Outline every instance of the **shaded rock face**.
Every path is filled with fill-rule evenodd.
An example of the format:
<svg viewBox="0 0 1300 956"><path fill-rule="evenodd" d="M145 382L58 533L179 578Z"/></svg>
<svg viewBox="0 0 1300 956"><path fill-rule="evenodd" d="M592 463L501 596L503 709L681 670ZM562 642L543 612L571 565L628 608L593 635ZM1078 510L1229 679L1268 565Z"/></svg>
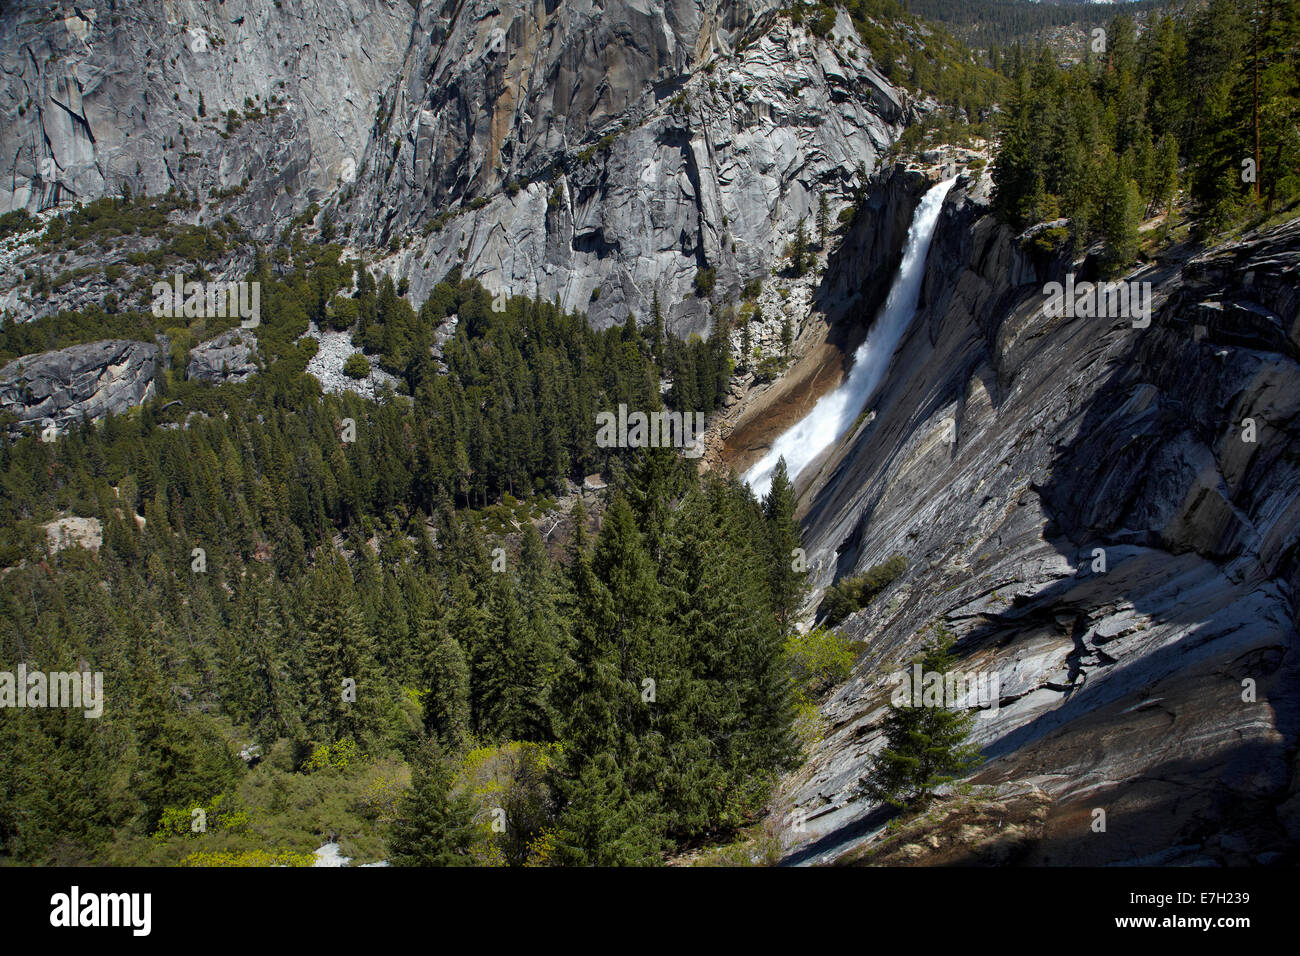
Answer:
<svg viewBox="0 0 1300 956"><path fill-rule="evenodd" d="M188 379L217 383L242 381L257 372L256 353L256 335L249 330L240 328L231 330L201 344L190 350L186 373Z"/></svg>
<svg viewBox="0 0 1300 956"><path fill-rule="evenodd" d="M932 183L922 173L897 166L882 170L848 226L841 242L829 256L825 277L817 292L816 300L831 322L840 322L847 317L849 324L862 327L868 324L885 299L901 259L907 233L920 198Z"/></svg>
<svg viewBox="0 0 1300 956"><path fill-rule="evenodd" d="M414 11L406 0L285 0L281 2L168 0L122 3L112 0L73 3L14 2L0 10L0 66L5 74L0 106L0 211L21 207L36 210L59 202L119 194L126 185L136 194L162 194L172 187L207 197L211 190L248 189L230 204L235 215L271 233L276 224L334 188L365 141L374 119L377 91L388 85L407 51ZM236 111L236 124L227 124L228 110Z"/></svg>
<svg viewBox="0 0 1300 956"><path fill-rule="evenodd" d="M155 344L124 340L107 340L16 359L0 370L0 411L13 413L21 424L52 422L61 428L86 416L95 419L110 413L119 414L153 396L155 375L159 359L159 347Z"/></svg>
<svg viewBox="0 0 1300 956"><path fill-rule="evenodd" d="M847 638L868 643L852 677L822 709L832 728L784 790L782 812L807 811L806 832L789 832L791 862L827 862L868 847L890 814L854 792L876 749L892 686L884 678L908 663L936 621L959 635L960 670L998 674L1001 706L976 718L973 738L988 759L973 781L1011 788L1040 787L1052 798L1046 821L1021 858L1027 863L1246 863L1295 857L1300 822L1294 759L1299 715L1296 594L1300 581L1300 327L1297 315L1300 227L1296 224L1192 258L1149 266L1127 278L1152 283L1156 308L1148 329L1125 318L1049 318L1042 284L1059 275L1059 264L1035 260L960 187L950 195L930 255L920 310L872 404L876 415L843 443L804 485L805 541L821 587L902 553L911 563L906 575L843 625ZM1256 441L1246 441L1245 419L1256 421ZM1094 832L1098 808L1106 813L1106 832Z"/></svg>

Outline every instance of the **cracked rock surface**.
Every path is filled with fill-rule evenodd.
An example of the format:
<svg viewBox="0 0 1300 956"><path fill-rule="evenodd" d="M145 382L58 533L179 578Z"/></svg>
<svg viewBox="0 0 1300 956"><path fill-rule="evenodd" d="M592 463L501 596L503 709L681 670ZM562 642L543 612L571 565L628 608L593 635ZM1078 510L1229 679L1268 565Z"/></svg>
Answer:
<svg viewBox="0 0 1300 956"><path fill-rule="evenodd" d="M508 0L286 0L282 3L89 0L61 6L18 1L0 10L0 209L40 209L122 193L158 195L174 187L207 203L196 222L231 215L267 240L315 201L325 208L348 241L388 250L378 265L410 282L416 306L453 266L495 288L586 311L598 327L623 322L630 311L646 322L657 293L671 331L707 333L709 302L693 294L698 271L715 269L718 302L733 298L745 281L773 271L800 218L813 219L824 194L833 218L918 106L884 78L844 14L824 39L792 24L771 0L573 0L544 4Z"/></svg>
<svg viewBox="0 0 1300 956"><path fill-rule="evenodd" d="M256 337L252 330L240 328L228 331L191 349L186 370L186 378L217 383L242 381L257 371L256 354Z"/></svg>
<svg viewBox="0 0 1300 956"><path fill-rule="evenodd" d="M109 414L120 414L152 396L160 349L154 344L124 340L107 340L19 358L0 369L0 411L14 413L20 424L53 422L60 430L86 416L94 419Z"/></svg>
<svg viewBox="0 0 1300 956"><path fill-rule="evenodd" d="M598 327L622 322L630 311L645 320L657 293L669 328L680 335L709 330L708 303L694 295L695 275L702 268L715 269L720 301L734 297L746 280L769 275L802 217L811 223L825 194L833 217L846 204L860 165L869 174L913 107L880 75L845 15L823 41L760 2L561 3L549 14L537 6L478 1L436 16L422 7L427 42L408 54L404 86L394 93L392 133L382 156L369 151L353 197L339 211L371 239L386 243L446 212L455 214L444 226L405 248L388 265L395 275L408 277L418 299L463 256L465 274L495 287L587 311ZM504 46L493 54L492 30L505 30Z"/></svg>
<svg viewBox="0 0 1300 956"><path fill-rule="evenodd" d="M902 553L908 573L842 625L847 638L868 645L851 678L822 707L831 728L784 790L781 813L807 812L806 833L786 832L791 863L826 862L866 847L880 834L889 814L854 792L877 749L891 688L883 678L909 664L932 624L942 621L959 636L960 670L999 674L1001 705L976 717L973 739L986 756L975 783L1039 786L1051 797L1051 811L1026 861L1049 864L1134 862L1177 847L1165 862L1250 862L1218 837L1229 829L1254 853L1284 850L1300 836L1295 759L1298 726L1297 593L1300 580L1300 222L1202 253L1178 250L1127 277L1152 283L1156 308L1149 329L1122 318L1048 318L1042 284L1061 275L1064 263L1032 258L971 194L965 180L949 196L930 255L920 309L861 425L804 477L805 539L819 588ZM1108 831L1090 830L1096 808L1107 810ZM1256 441L1246 440L1245 419L1256 421Z"/></svg>
<svg viewBox="0 0 1300 956"><path fill-rule="evenodd" d="M119 194L125 184L136 194L160 195L173 186L187 194L242 189L229 208L241 219L263 226L266 232L336 186L373 123L377 90L389 83L407 49L414 12L406 0L286 0L273 4L241 0L150 0L128 3L87 0L75 3L14 2L0 11L0 156L0 211L22 207L34 211L57 203Z"/></svg>

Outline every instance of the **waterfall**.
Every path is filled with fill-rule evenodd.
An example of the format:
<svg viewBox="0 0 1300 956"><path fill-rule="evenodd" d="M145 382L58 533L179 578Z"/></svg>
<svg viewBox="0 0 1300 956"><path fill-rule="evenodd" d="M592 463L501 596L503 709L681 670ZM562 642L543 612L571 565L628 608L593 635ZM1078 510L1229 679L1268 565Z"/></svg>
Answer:
<svg viewBox="0 0 1300 956"><path fill-rule="evenodd" d="M928 252L944 199L955 181L951 179L935 185L921 199L908 232L902 260L882 310L854 355L854 362L845 381L833 392L822 397L805 417L778 438L769 452L745 474L744 478L759 497L768 492L773 472L783 456L791 480L847 432L872 396L916 310Z"/></svg>

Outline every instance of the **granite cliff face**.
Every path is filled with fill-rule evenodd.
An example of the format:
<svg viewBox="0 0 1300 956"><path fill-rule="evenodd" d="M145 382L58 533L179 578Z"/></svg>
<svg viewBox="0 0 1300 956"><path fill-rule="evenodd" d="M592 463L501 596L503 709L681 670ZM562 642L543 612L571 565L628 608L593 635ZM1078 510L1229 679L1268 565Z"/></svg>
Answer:
<svg viewBox="0 0 1300 956"><path fill-rule="evenodd" d="M988 760L972 781L998 786L1000 799L1042 798L1036 835L1017 844L1016 858L1030 863L1267 862L1293 854L1300 827L1294 758L1297 738L1297 588L1300 584L1300 302L1300 225L1295 224L1198 255L1174 255L1127 278L1153 284L1155 311L1147 329L1126 318L1052 318L1045 314L1043 284L1060 276L1064 263L1033 254L989 215L966 180L950 196L931 251L921 305L864 422L802 478L806 539L819 587L900 554L910 562L904 577L844 624L845 634L868 647L853 676L823 707L831 729L784 791L783 814L807 813L806 830L785 830L790 862L829 862L859 855L878 838L889 813L853 792L881 741L880 727L893 687L887 675L906 667L935 621L959 635L960 669L1000 676L1000 707L976 719L974 738ZM1108 829L1094 833L1095 810L1106 811ZM912 846L912 859L948 848Z"/></svg>
<svg viewBox="0 0 1300 956"><path fill-rule="evenodd" d="M5 170L0 180L0 211L23 207L33 211L62 202L119 194L125 186L136 194L160 195L172 187L207 198L212 191L242 191L223 208L271 235L277 224L336 187L344 159L357 153L375 117L376 92L390 83L407 50L414 11L404 0L287 0L274 4L235 0L212 3L195 0L93 0L75 3L14 2L0 11L0 148Z"/></svg>
<svg viewBox="0 0 1300 956"><path fill-rule="evenodd" d="M621 322L629 312L646 317L657 293L671 329L680 334L708 331L708 302L694 295L696 274L712 269L723 299L749 279L770 274L801 217L812 221L825 194L833 216L844 205L861 169L869 173L908 115L905 97L882 78L845 17L824 40L774 14L767 3L677 1L660 6L622 2L533 5L478 2L452 8L421 8L423 42L412 45L401 85L383 100L389 136L373 138L360 165L365 171L337 213L370 241L387 244L416 228L433 227L426 239L413 241L389 267L410 280L418 298L456 262L491 287L531 295L588 312L598 326Z"/></svg>
<svg viewBox="0 0 1300 956"><path fill-rule="evenodd" d="M0 152L6 164L0 212L130 192L154 195L174 187L208 204L194 218L206 222L230 214L267 239L314 201L345 238L410 282L416 303L454 265L500 290L559 300L603 325L648 315L656 292L676 332L707 331L708 303L694 294L696 273L712 268L721 295L772 269L800 217L813 217L824 194L835 214L915 108L883 78L845 16L822 40L779 16L769 0L490 2L486 0L285 0L283 4L99 1L74 5L12 4L0 13Z"/></svg>
<svg viewBox="0 0 1300 956"><path fill-rule="evenodd" d="M256 334L249 330L240 328L231 330L202 343L190 350L186 370L186 379L218 383L243 381L258 370L256 359Z"/></svg>

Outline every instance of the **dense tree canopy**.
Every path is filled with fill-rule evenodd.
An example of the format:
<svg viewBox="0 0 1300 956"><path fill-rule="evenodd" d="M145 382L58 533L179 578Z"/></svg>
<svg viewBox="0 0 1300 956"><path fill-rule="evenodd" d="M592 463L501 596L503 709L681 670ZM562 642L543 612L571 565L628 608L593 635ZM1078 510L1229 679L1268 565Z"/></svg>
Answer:
<svg viewBox="0 0 1300 956"><path fill-rule="evenodd" d="M1137 252L1137 226L1144 217L1172 210L1175 197L1184 189L1199 231L1209 235L1251 214L1266 214L1300 198L1300 5L1292 0L1213 0L1152 19L1140 36L1127 14L1116 16L1084 61L1063 69L1048 50L1007 60L1016 89L1007 107L995 172L995 200L1004 217L1021 226L1067 216L1075 244L1104 240L1106 265L1117 270L1132 261Z"/></svg>
<svg viewBox="0 0 1300 956"><path fill-rule="evenodd" d="M417 312L382 278L324 248L299 250L303 265L275 276L264 262L263 370L244 383L211 387L169 376L140 411L74 426L52 443L32 435L0 437L0 563L8 568L0 595L0 668L74 669L79 661L105 674L106 708L98 721L57 711L6 711L0 745L13 758L0 771L0 852L23 861L126 859L154 833L185 841L189 807L236 806L251 771L235 754L252 741L282 780L325 781L394 758L412 766L414 787L386 812L396 862L654 862L679 842L733 830L755 815L772 780L794 757L792 700L781 635L795 592L771 567L772 548L798 545L789 500L763 507L735 480L700 476L679 450L597 448L597 410L659 407L661 374L671 378L674 408L711 410L730 376L724 336L688 342L644 336L635 321L601 332L554 306L514 297L499 308L479 285L449 275ZM324 393L304 369L311 350L295 341L310 321L344 323L402 385L376 402ZM535 523L571 480L598 470L614 476L614 491L593 538L579 503L568 554L551 553ZM474 804L466 769L521 745L559 749L518 752L507 793L524 816L508 820L490 859L476 851L494 808ZM100 520L104 539L99 551L47 551L43 523L66 513ZM219 828L256 860L280 859L257 823ZM457 325L439 360L428 346L449 315Z"/></svg>

